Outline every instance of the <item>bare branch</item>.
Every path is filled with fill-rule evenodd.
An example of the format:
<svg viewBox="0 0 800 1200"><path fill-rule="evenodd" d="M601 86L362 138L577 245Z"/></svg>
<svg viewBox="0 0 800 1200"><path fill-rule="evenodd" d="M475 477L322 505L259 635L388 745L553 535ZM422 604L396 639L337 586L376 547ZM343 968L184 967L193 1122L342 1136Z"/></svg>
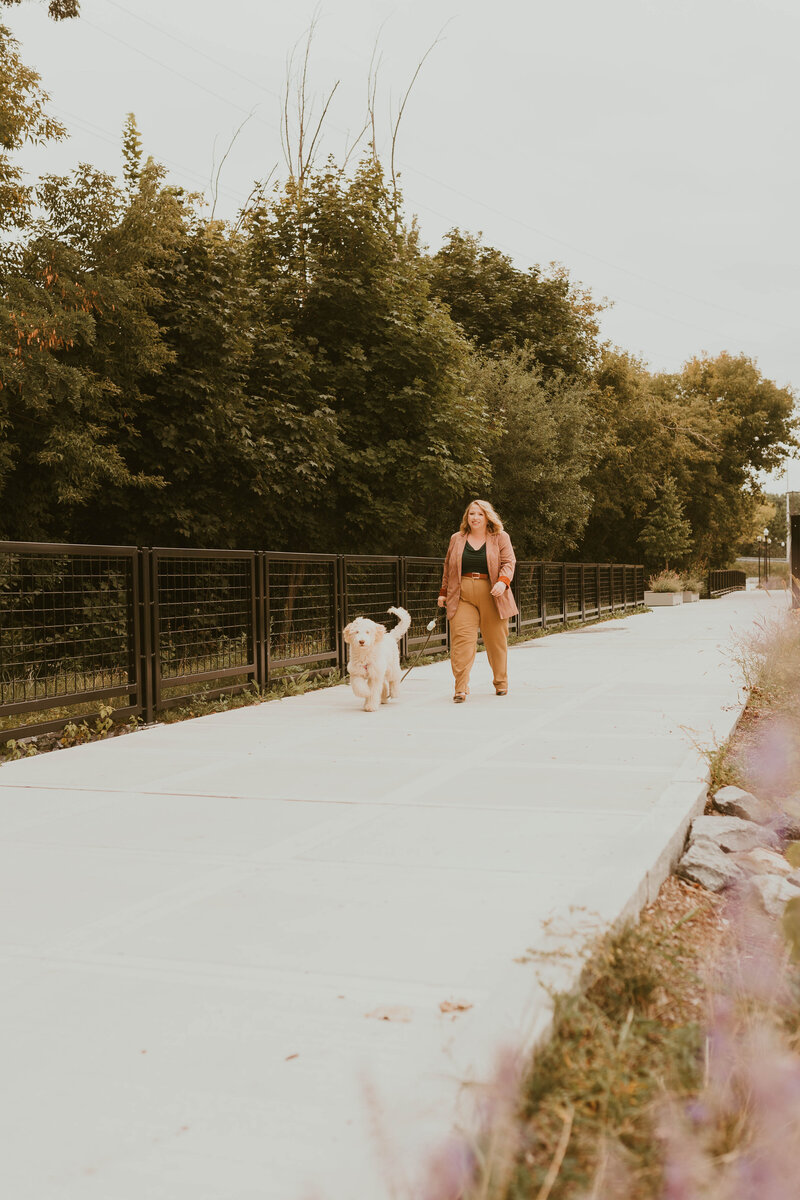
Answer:
<svg viewBox="0 0 800 1200"><path fill-rule="evenodd" d="M338 79L332 89L325 104L310 145L308 153L302 167L302 176L304 179L307 172L313 167L314 155L315 147L323 125L324 120L333 97L339 85Z"/></svg>
<svg viewBox="0 0 800 1200"><path fill-rule="evenodd" d="M368 123L371 128L371 147L373 160L378 161L376 126L376 101L378 78L383 56L382 52L377 58L380 38L388 17L386 17L380 27L376 36L370 61L367 82L367 103Z"/></svg>
<svg viewBox="0 0 800 1200"><path fill-rule="evenodd" d="M243 120L238 127L232 137L227 148L220 161L219 166L216 172L216 176L212 178L212 191L213 201L210 219L214 219L218 199L219 185L222 169L235 143L243 129L253 117L255 112L255 107ZM212 157L212 177L213 175L213 155ZM216 138L215 136L214 147L216 146Z"/></svg>
<svg viewBox="0 0 800 1200"><path fill-rule="evenodd" d="M262 199L270 182L278 167L277 161L271 170L265 180L255 183L252 189L240 211L239 215L233 229L234 234L238 232L248 215Z"/></svg>
<svg viewBox="0 0 800 1200"><path fill-rule="evenodd" d="M394 201L395 217L395 229L397 224L397 191L396 160L396 146L399 128L410 94L425 62L434 49L443 39L442 35L449 21L442 28L439 33L420 60L400 104L396 121L394 121L392 131L390 162L390 169Z"/></svg>
<svg viewBox="0 0 800 1200"><path fill-rule="evenodd" d="M345 171L350 158L360 143L368 129L370 123L368 118L362 128L348 149L347 141L345 144L345 151L341 169Z"/></svg>
<svg viewBox="0 0 800 1200"><path fill-rule="evenodd" d="M283 101L283 111L280 124L280 131L281 145L290 178L294 178L291 148L289 116L289 101L294 54L294 47L287 59Z"/></svg>

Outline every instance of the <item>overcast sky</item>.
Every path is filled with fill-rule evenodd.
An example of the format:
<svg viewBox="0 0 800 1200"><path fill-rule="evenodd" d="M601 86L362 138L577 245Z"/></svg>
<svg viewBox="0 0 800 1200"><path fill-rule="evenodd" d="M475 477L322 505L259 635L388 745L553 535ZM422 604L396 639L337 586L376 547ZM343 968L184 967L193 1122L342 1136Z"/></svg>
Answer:
<svg viewBox="0 0 800 1200"><path fill-rule="evenodd" d="M643 357L654 370L675 370L696 353L745 352L776 382L800 389L800 245L798 241L800 50L800 4L793 0L380 0L322 0L311 60L310 92L319 99L340 80L329 114L324 150L339 156L364 121L368 71L376 37L382 57L377 95L384 149L388 151L390 116L424 52L438 39L409 98L397 145L407 214L417 213L425 242L434 249L453 225L482 235L524 267L558 260L595 295L614 303L601 322L605 338ZM52 23L38 3L2 12L20 41L25 61L38 70L71 137L64 145L26 154L29 170L63 171L82 160L118 174L124 114L134 111L148 152L166 165L174 182L208 191L213 170L242 120L253 113L231 150L221 175L217 213L232 216L258 179L283 166L278 122L287 55L308 26L314 5L262 0L82 0L80 21ZM800 463L791 464L790 486L800 490Z"/></svg>

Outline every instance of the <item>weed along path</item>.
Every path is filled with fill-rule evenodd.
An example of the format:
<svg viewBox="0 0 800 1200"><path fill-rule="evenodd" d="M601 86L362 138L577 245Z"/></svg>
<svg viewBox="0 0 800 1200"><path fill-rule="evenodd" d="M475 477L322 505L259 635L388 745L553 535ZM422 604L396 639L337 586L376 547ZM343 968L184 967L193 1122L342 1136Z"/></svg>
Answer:
<svg viewBox="0 0 800 1200"><path fill-rule="evenodd" d="M547 1026L548 1006L527 948L544 948L583 918L613 919L651 899L680 849L688 820L703 806L707 762L698 749L726 740L745 700L731 646L756 621L784 609L784 597L751 592L608 622L512 648L509 697L495 698L484 656L478 658L468 703L453 706L449 663L412 671L397 702L367 715L346 687L222 713L0 767L2 862L0 1025L4 1042L5 1191L16 1200L371 1200L417 1196L426 1158L468 1114L473 1084L487 1078L501 1046L522 1047Z"/></svg>

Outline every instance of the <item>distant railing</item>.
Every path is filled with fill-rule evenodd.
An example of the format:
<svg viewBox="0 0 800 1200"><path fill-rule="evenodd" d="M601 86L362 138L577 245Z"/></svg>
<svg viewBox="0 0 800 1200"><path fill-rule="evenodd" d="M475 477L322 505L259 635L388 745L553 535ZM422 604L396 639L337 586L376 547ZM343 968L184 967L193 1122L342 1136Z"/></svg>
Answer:
<svg viewBox="0 0 800 1200"><path fill-rule="evenodd" d="M716 598L732 592L746 590L746 572L737 570L716 570L709 573L707 588L709 598Z"/></svg>
<svg viewBox="0 0 800 1200"><path fill-rule="evenodd" d="M100 702L112 705L116 721L136 717L152 723L157 712L186 702L199 694L209 698L268 684L296 669L343 671L347 657L341 629L358 614L392 625L387 607L400 604L411 612L412 625L400 648L406 656L424 645L428 620L441 616L428 645L431 653L448 651L448 627L437 605L442 558L345 555L0 542L0 741L61 729L66 723L94 714ZM510 623L510 632L524 636L557 624L580 623L627 610L643 602L644 576L642 566L519 561L512 586L520 612Z"/></svg>

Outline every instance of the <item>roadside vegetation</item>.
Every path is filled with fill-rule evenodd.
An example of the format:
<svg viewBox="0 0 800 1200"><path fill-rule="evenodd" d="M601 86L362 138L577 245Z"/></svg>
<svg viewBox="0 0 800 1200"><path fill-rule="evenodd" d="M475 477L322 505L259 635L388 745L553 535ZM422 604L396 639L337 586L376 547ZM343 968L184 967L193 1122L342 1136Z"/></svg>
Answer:
<svg viewBox="0 0 800 1200"><path fill-rule="evenodd" d="M426 1200L701 1200L787 1200L796 1193L797 1162L800 1157L800 901L789 900L782 920L769 916L744 887L718 896L671 875L637 923L623 925L570 950L583 964L580 991L555 995L552 1034L523 1072L505 1067L485 1108L486 1124L474 1141L447 1146L431 1165ZM800 818L800 619L796 612L764 624L734 649L749 688L750 700L731 742L711 757L711 792L732 782ZM800 843L793 842L784 851L790 866L800 866Z"/></svg>

